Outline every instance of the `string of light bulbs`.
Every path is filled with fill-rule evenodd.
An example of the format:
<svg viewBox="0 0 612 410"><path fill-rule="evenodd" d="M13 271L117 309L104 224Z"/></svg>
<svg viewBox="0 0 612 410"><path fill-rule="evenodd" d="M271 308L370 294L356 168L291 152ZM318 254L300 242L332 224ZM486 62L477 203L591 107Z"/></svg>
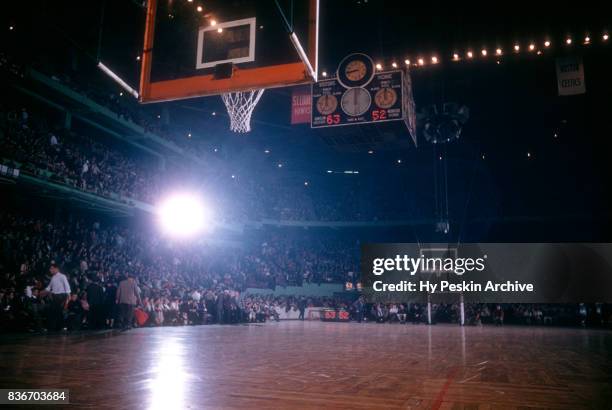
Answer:
<svg viewBox="0 0 612 410"><path fill-rule="evenodd" d="M496 57L500 58L507 54L518 55L522 53L541 55L547 50L553 48L553 42L547 37L543 42L514 42L509 49L505 49L499 46L492 49L483 46L480 50L472 48L465 48L463 52L455 51L448 55L448 59L452 62L469 61L479 58ZM434 53L427 57L423 55L418 55L413 59L406 57L403 62L403 66L408 67L420 67L439 64L444 60L443 53ZM389 64L384 64L380 61L376 62L375 67L377 71L382 71L390 68L395 69L399 68L401 64L396 60L392 60ZM559 42L565 47L570 47L576 44L576 40L571 36L567 36ZM586 47L595 43L596 39L587 34L579 44ZM609 41L609 33L605 30L598 38L600 44L607 44ZM326 77L330 74L325 70L321 72L322 77Z"/></svg>

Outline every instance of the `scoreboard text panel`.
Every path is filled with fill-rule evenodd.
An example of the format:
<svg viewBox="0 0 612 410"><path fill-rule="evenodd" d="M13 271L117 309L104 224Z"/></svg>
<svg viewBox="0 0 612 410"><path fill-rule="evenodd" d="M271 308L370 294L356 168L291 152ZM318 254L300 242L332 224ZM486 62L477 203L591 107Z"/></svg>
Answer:
<svg viewBox="0 0 612 410"><path fill-rule="evenodd" d="M318 82L312 85L312 108L311 127L315 128L400 120L404 119L402 76L402 71L398 70L376 74L370 83L360 90L344 88L335 78Z"/></svg>

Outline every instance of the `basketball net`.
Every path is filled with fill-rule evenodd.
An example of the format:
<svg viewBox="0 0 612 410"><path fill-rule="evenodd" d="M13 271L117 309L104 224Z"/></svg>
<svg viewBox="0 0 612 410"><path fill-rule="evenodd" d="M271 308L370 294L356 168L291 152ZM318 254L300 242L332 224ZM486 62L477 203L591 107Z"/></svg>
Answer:
<svg viewBox="0 0 612 410"><path fill-rule="evenodd" d="M230 130L239 133L246 133L251 131L250 121L253 110L264 92L264 89L262 89L249 91L225 93L220 95L227 109L230 120Z"/></svg>

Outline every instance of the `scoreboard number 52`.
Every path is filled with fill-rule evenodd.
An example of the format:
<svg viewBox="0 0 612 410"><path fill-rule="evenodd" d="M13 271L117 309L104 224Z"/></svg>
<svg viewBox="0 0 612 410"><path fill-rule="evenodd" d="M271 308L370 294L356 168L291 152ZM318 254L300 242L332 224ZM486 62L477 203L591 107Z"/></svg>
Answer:
<svg viewBox="0 0 612 410"><path fill-rule="evenodd" d="M375 121L385 120L388 118L387 115L387 110L383 109L372 110L372 120Z"/></svg>

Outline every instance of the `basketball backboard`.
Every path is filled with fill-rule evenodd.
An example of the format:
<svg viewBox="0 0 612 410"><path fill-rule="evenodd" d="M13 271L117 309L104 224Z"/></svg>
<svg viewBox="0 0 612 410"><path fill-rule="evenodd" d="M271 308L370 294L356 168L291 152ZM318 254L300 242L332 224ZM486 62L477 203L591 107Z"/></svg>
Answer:
<svg viewBox="0 0 612 410"><path fill-rule="evenodd" d="M140 83L140 101L144 103L174 100L241 91L287 86L315 82L317 73L319 0L208 0L203 2L196 0L148 0Z"/></svg>

